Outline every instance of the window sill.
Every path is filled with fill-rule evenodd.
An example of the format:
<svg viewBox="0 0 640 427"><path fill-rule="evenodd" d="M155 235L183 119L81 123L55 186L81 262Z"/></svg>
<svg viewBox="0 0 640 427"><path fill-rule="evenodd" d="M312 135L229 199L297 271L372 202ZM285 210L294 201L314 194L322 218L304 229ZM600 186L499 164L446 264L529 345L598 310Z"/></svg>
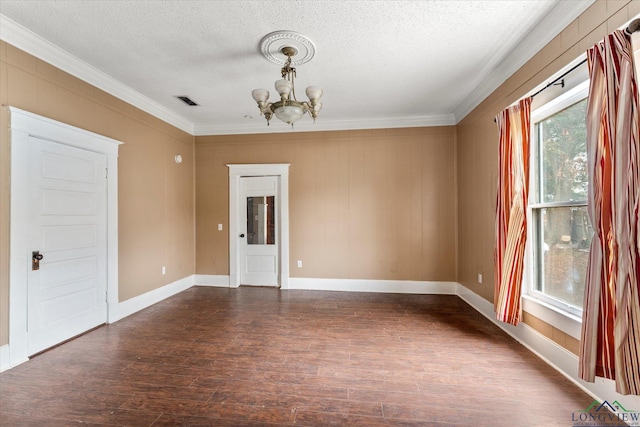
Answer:
<svg viewBox="0 0 640 427"><path fill-rule="evenodd" d="M522 295L523 310L538 318L554 327L578 340L581 338L581 328L582 320L581 318L561 310L540 300L528 295Z"/></svg>

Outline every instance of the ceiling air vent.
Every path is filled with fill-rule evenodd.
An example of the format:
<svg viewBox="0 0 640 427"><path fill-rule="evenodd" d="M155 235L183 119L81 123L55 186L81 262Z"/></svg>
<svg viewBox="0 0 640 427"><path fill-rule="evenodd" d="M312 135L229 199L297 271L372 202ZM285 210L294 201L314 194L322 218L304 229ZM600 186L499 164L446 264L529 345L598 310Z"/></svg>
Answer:
<svg viewBox="0 0 640 427"><path fill-rule="evenodd" d="M185 103L190 106L197 106L198 104L186 96L177 96L175 97L181 100Z"/></svg>

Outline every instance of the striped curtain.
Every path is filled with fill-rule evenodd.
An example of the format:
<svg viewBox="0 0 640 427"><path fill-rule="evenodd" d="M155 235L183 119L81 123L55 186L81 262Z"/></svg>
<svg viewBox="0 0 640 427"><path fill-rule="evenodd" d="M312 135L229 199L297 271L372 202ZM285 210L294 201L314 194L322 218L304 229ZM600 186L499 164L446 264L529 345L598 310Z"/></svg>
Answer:
<svg viewBox="0 0 640 427"><path fill-rule="evenodd" d="M527 225L526 216L528 195L531 98L525 98L515 105L506 109L497 116L496 120L499 130L499 171L497 196L496 219L495 272L494 308L498 320L515 325L521 320L521 300L522 278Z"/></svg>
<svg viewBox="0 0 640 427"><path fill-rule="evenodd" d="M594 230L585 288L579 370L581 379L593 382L597 376L615 380L617 391L622 394L640 394L640 300L639 296L640 262L639 220L640 200L640 148L638 84L630 39L623 31L616 31L587 51L590 76L590 85L587 112L587 147L589 174L589 214Z"/></svg>

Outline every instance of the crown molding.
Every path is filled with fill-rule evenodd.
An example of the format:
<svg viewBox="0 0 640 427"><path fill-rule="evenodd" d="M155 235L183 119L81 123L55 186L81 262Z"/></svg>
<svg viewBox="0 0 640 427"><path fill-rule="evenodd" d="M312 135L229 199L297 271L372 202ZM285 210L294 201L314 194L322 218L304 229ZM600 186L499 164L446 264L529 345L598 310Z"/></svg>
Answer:
<svg viewBox="0 0 640 427"><path fill-rule="evenodd" d="M458 123L528 61L597 0L578 0L572 1L564 0L557 2L551 11L545 16L540 21L500 63L497 69L493 70L454 111L453 115Z"/></svg>
<svg viewBox="0 0 640 427"><path fill-rule="evenodd" d="M192 135L194 131L194 124L190 121L125 85L107 74L90 65L5 16L0 14L0 39L86 82L162 120Z"/></svg>
<svg viewBox="0 0 640 427"><path fill-rule="evenodd" d="M221 135L250 134L297 132L331 131L350 130L379 129L421 127L452 126L456 124L453 114L445 114L437 115L393 118L374 118L354 120L324 120L320 118L314 123L308 117L304 117L294 125L293 129L289 126L274 119L269 126L261 116L256 121L243 123L231 126L224 126L213 123L196 123L194 136Z"/></svg>
<svg viewBox="0 0 640 427"><path fill-rule="evenodd" d="M443 126L455 125L461 120L576 18L596 0L564 0L558 2L554 7L539 23L482 82L451 114L395 118L326 121L321 119L315 124L298 123L295 128L296 132L414 127ZM290 132L291 128L275 123L268 128L262 120L258 123L244 123L232 126L213 123L194 123L143 95L8 18L0 13L0 39L140 109L194 136L240 134L250 134L270 132Z"/></svg>
<svg viewBox="0 0 640 427"><path fill-rule="evenodd" d="M213 123L194 123L178 115L94 67L90 65L3 15L0 14L0 39L110 94L194 136L290 132L291 129L283 124L274 122L268 128L263 120L253 123L242 123L235 126L226 126ZM454 114L426 116L397 118L325 121L320 120L314 124L298 122L293 130L297 132L392 128L442 126L456 125Z"/></svg>

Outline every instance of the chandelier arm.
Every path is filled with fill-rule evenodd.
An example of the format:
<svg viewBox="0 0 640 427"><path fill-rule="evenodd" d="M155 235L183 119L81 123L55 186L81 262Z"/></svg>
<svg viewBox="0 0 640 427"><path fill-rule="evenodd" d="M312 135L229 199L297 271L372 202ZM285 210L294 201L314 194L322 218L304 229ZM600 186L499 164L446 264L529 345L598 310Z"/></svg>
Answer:
<svg viewBox="0 0 640 427"><path fill-rule="evenodd" d="M312 117L314 124L317 117L317 111L314 110L314 104L315 104L312 99L310 102L303 102L303 111L308 114Z"/></svg>
<svg viewBox="0 0 640 427"><path fill-rule="evenodd" d="M295 92L295 84L293 79L293 77L291 81L292 85L292 96L293 100L297 101L296 95ZM295 69L294 72L295 74Z"/></svg>

